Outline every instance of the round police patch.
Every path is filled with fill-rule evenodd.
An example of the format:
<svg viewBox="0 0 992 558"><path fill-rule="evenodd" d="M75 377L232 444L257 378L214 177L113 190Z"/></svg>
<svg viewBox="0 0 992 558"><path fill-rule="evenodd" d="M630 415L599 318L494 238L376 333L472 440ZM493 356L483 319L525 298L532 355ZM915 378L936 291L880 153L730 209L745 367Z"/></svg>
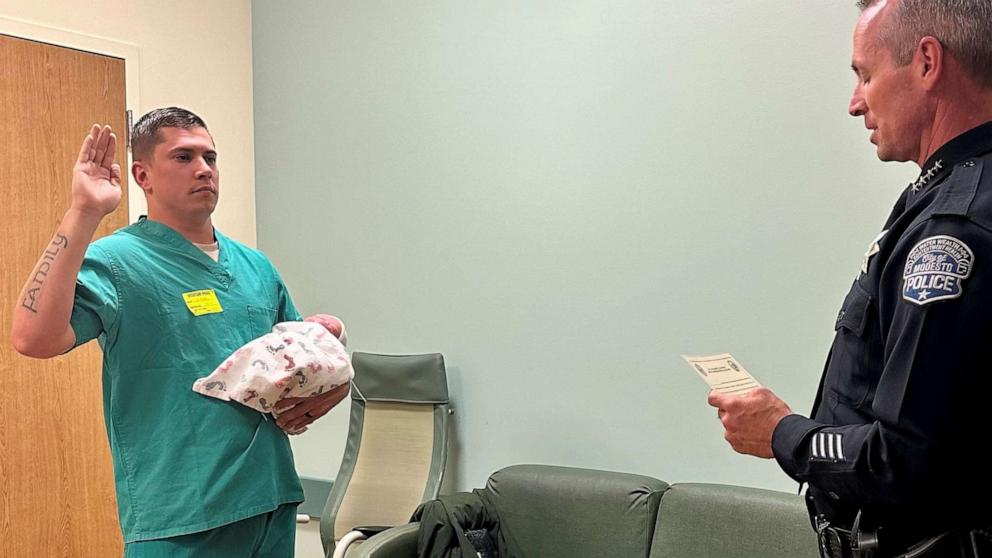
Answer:
<svg viewBox="0 0 992 558"><path fill-rule="evenodd" d="M907 257L904 269L903 299L921 305L941 300L960 297L963 292L963 280L970 275L974 261L974 253L963 241L950 236L940 235L924 239L914 246Z"/></svg>

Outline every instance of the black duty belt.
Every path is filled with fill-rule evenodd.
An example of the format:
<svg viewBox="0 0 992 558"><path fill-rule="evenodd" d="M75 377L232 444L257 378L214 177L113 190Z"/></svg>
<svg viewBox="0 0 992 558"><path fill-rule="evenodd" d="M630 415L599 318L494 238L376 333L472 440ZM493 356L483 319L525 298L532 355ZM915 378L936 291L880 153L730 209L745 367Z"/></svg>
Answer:
<svg viewBox="0 0 992 558"><path fill-rule="evenodd" d="M992 558L992 528L947 532L921 541L904 550L893 552L880 548L877 537L872 532L861 532L856 525L852 530L842 529L831 525L820 515L816 520L816 530L821 558Z"/></svg>

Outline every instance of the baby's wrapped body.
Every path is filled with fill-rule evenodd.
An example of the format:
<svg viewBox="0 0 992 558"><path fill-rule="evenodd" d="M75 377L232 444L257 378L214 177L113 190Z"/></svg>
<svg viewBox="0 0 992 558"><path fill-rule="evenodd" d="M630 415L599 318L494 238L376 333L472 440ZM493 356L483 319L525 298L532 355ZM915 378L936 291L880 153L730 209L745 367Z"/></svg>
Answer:
<svg viewBox="0 0 992 558"><path fill-rule="evenodd" d="M201 394L224 400L235 401L264 413L272 413L274 404L286 397L309 397L318 395L350 381L354 374L344 344L324 326L315 322L282 322L275 325L271 332L245 344L207 376L196 381L191 389Z"/></svg>

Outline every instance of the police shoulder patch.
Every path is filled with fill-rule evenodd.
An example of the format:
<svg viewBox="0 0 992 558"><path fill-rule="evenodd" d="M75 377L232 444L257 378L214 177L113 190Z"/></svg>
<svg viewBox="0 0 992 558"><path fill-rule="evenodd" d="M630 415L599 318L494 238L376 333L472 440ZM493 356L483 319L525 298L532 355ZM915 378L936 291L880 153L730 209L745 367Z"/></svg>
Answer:
<svg viewBox="0 0 992 558"><path fill-rule="evenodd" d="M974 255L971 249L962 241L951 236L939 235L923 239L912 248L907 258L904 269L903 299L918 305L960 297L963 293L963 281L970 275L974 261Z"/></svg>

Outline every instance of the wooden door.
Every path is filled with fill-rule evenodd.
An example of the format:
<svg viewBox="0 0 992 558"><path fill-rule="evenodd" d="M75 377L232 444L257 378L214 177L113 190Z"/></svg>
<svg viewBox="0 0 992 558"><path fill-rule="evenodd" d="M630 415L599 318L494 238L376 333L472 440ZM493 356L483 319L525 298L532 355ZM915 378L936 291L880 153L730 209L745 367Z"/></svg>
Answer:
<svg viewBox="0 0 992 558"><path fill-rule="evenodd" d="M95 341L63 357L46 360L30 359L15 353L10 342L11 313L21 287L51 239L70 202L71 170L82 140L93 123L110 123L119 136L117 160L127 174L124 60L2 35L0 39L0 277L0 473L0 556L7 558L90 557L120 557L123 549L117 517L112 468L102 410L101 353ZM104 220L96 236L102 236L128 223L126 195L118 210Z"/></svg>

